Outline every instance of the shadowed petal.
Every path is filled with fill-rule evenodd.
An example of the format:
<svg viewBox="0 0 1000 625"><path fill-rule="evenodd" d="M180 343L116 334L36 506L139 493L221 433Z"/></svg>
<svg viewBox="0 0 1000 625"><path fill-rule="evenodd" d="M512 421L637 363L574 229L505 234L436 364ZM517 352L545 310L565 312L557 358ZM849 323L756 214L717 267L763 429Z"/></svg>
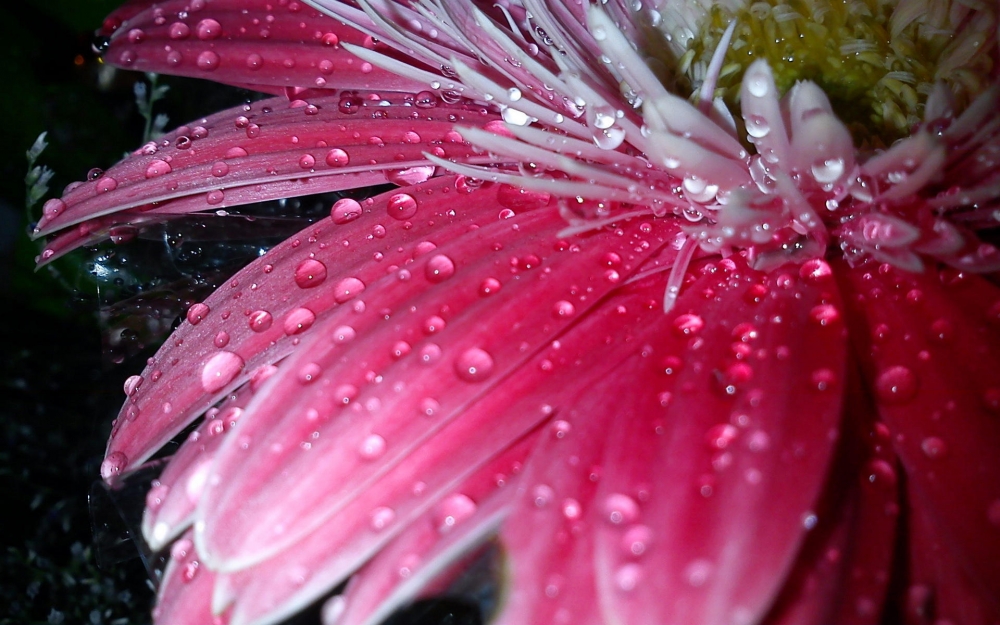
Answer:
<svg viewBox="0 0 1000 625"><path fill-rule="evenodd" d="M749 270L740 258L702 267L702 276L685 288L675 310L650 338L643 369L632 377L632 387L643 391L621 426L611 429L596 501L596 574L605 618L611 623L691 624L753 623L759 621L783 586L803 540L816 521L815 511L838 433L846 353L839 295L828 266L820 260L763 274ZM647 526L655 539L639 560L621 547L635 526Z"/></svg>
<svg viewBox="0 0 1000 625"><path fill-rule="evenodd" d="M858 328L868 328L852 334L865 374L872 380L879 414L892 433L892 442L907 472L911 507L919 508L937 548L949 551L940 557L955 561L970 581L979 600L996 610L1000 603L1000 456L995 451L1000 448L1000 334L1000 290L984 278L950 269L914 274L870 263L854 268L844 267L840 274L856 295L851 305Z"/></svg>
<svg viewBox="0 0 1000 625"><path fill-rule="evenodd" d="M900 514L897 460L889 441L887 428L876 420L870 397L862 385L859 371L853 368L848 372L843 433L825 491L816 510L817 525L809 534L785 586L764 622L768 625L809 625L819 623L835 623L839 625L876 625L882 622L896 540L896 530Z"/></svg>

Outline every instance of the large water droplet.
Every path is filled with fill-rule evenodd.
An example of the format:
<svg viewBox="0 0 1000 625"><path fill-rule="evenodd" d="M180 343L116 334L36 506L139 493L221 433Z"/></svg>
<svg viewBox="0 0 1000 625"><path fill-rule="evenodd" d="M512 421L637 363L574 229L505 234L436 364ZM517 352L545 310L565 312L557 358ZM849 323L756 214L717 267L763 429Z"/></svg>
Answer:
<svg viewBox="0 0 1000 625"><path fill-rule="evenodd" d="M620 525L634 522L639 516L639 507L635 500L627 495L619 493L610 495L604 500L602 509L606 520L615 525Z"/></svg>
<svg viewBox="0 0 1000 625"><path fill-rule="evenodd" d="M262 310L258 310L251 313L248 318L248 325L251 330L255 332L261 332L265 331L271 327L273 319L269 312Z"/></svg>
<svg viewBox="0 0 1000 625"><path fill-rule="evenodd" d="M335 300L339 303L343 303L355 297L365 290L365 284L359 279L355 277L349 277L340 281L334 288L334 294Z"/></svg>
<svg viewBox="0 0 1000 625"><path fill-rule="evenodd" d="M449 531L456 525L460 523L474 514L477 508L476 503L467 496L461 493L453 493L439 503L434 515L435 521L435 525L440 533L445 533Z"/></svg>
<svg viewBox="0 0 1000 625"><path fill-rule="evenodd" d="M462 353L456 361L455 366L456 372L461 379L471 382L478 382L484 380L492 373L494 366L494 362L492 356L484 350L479 348L470 348Z"/></svg>
<svg viewBox="0 0 1000 625"><path fill-rule="evenodd" d="M393 195L388 199L387 208L388 214L395 219L400 220L406 220L411 218L416 215L417 209L417 201L411 196L404 193L398 193Z"/></svg>
<svg viewBox="0 0 1000 625"><path fill-rule="evenodd" d="M886 369L879 374L876 380L876 393L880 401L889 404L900 404L908 402L915 397L919 388L919 383L915 374L908 368L904 366L894 366Z"/></svg>
<svg viewBox="0 0 1000 625"><path fill-rule="evenodd" d="M307 308L302 307L291 310L285 318L283 324L283 329L286 334L291 336L308 330L316 320L315 313Z"/></svg>
<svg viewBox="0 0 1000 625"><path fill-rule="evenodd" d="M331 217L336 224L342 225L351 222L358 218L364 213L361 204L355 200L350 198L343 198L334 203L331 210Z"/></svg>
<svg viewBox="0 0 1000 625"><path fill-rule="evenodd" d="M383 437L376 434L371 434L363 440L359 450L360 455L365 459L370 460L374 460L380 457L385 453L386 447L386 442Z"/></svg>
<svg viewBox="0 0 1000 625"><path fill-rule="evenodd" d="M455 270L455 266L452 260L446 255L439 254L429 259L425 267L425 275L428 280L433 283L439 283L444 281L454 275Z"/></svg>
<svg viewBox="0 0 1000 625"><path fill-rule="evenodd" d="M210 309L205 303L196 303L189 308L186 315L187 321L193 325L197 325L201 321L206 318L210 311Z"/></svg>
<svg viewBox="0 0 1000 625"><path fill-rule="evenodd" d="M294 273L294 278L295 282L299 287L304 289L313 288L323 283L327 276L327 267L321 262L314 259L306 259L297 266Z"/></svg>
<svg viewBox="0 0 1000 625"><path fill-rule="evenodd" d="M201 373L201 381L203 389L209 393L213 393L225 387L240 373L244 365L244 360L238 355L229 351L222 351L212 356L205 364Z"/></svg>

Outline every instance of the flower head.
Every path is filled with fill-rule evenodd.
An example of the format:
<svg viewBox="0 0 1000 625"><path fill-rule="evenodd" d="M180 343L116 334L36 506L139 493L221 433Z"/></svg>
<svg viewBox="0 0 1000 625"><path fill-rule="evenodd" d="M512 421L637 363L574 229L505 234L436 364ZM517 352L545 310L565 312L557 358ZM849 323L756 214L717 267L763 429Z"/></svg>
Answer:
<svg viewBox="0 0 1000 625"><path fill-rule="evenodd" d="M38 234L54 233L42 261L122 227L264 199L393 183L391 191L333 204L330 217L277 246L196 306L140 376L130 377L102 471L113 482L204 415L150 492L143 531L152 548L172 550L157 609L157 622L273 623L352 581L324 610L330 623L378 622L403 602L448 582L452 565L495 534L504 552L501 623L774 623L996 621L1000 591L1000 292L989 278L1000 258L988 239L1000 196L996 138L1000 129L995 6L955 2L650 3L640 7L528 1L479 6L459 1L313 3L170 2L132 2L106 21L107 59L129 67L201 75L282 95L185 125L46 205Z"/></svg>

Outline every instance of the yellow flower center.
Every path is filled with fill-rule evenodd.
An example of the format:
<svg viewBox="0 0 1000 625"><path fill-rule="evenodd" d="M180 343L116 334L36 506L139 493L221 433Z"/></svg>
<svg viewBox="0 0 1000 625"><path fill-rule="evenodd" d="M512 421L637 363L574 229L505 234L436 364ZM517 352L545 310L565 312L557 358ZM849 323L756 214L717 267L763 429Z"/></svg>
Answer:
<svg viewBox="0 0 1000 625"><path fill-rule="evenodd" d="M953 91L959 111L988 86L993 65L992 53L997 43L989 37L997 18L985 1L979 10L967 9L975 3L933 2L926 0L762 0L749 2L737 11L714 4L680 60L681 70L693 84L699 84L708 62L730 21L737 20L736 29L727 53L716 92L736 111L743 71L756 59L765 59L773 70L778 88L785 93L797 80L812 80L826 92L835 110L851 131L858 146L881 147L907 135L923 120L925 100L937 82L943 82Z"/></svg>

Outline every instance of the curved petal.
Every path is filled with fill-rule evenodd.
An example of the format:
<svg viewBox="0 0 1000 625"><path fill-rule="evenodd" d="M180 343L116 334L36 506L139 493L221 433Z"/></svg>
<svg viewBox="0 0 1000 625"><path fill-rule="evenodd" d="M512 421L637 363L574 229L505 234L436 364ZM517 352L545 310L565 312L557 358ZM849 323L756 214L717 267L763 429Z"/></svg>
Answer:
<svg viewBox="0 0 1000 625"><path fill-rule="evenodd" d="M525 212L548 203L547 197L538 196L530 203L503 186L487 185L475 191L464 180L448 176L350 205L341 219L329 219L313 225L279 245L234 276L228 284L188 311L187 319L153 358L141 375L144 381L124 405L110 439L103 474L106 480L142 462L232 389L247 381L259 367L273 363L292 351L315 321L354 297L358 284L368 285L413 260L417 242L442 243L469 230L469 222L489 223L505 210ZM228 336L224 349L215 344L220 331ZM199 383L206 366L211 365L206 384Z"/></svg>
<svg viewBox="0 0 1000 625"><path fill-rule="evenodd" d="M153 617L157 625L187 625L202 622L209 611L215 579L215 573L203 566L194 547L190 531L173 545L167 565L164 571L162 581L157 593L157 604L153 611Z"/></svg>
<svg viewBox="0 0 1000 625"><path fill-rule="evenodd" d="M996 611L1000 604L1000 457L996 452L1000 447L1000 324L1000 290L984 278L950 269L928 270L922 274L905 273L886 265L867 264L854 268L842 267L843 282L855 295L850 304L859 331L852 334L866 376L871 380L880 415L892 433L892 441L905 469L913 516L925 517L936 548L948 551L939 557L954 561L969 581L978 601Z"/></svg>
<svg viewBox="0 0 1000 625"><path fill-rule="evenodd" d="M196 77L277 94L287 87L322 89L372 89L417 92L426 86L363 62L339 44L374 45L366 35L300 2L269 2L265 0L212 0L206 3L187 0L130 3L108 17L103 34L111 39L103 57L106 61L127 69Z"/></svg>
<svg viewBox="0 0 1000 625"><path fill-rule="evenodd" d="M366 286L362 308L342 307L314 329L313 337L275 377L243 417L236 436L248 444L223 444L199 512L205 528L195 536L214 567L227 571L247 567L288 547L330 518L353 492L364 488L476 400L492 392L508 375L518 375L527 360L612 290L643 261L659 251L678 232L673 222L626 222L570 244L558 240L556 234L565 224L556 211L543 210L483 224L450 242L441 236L437 249L416 259L413 264ZM414 419L428 399L435 402L431 422ZM498 281L500 290L483 297L482 284ZM313 436L312 453L302 454L298 445ZM315 370L317 379L304 385L301 371ZM322 486L331 482L352 487L331 490ZM609 275L606 265L609 261L621 267ZM274 507L275 498L288 501L289 505ZM341 333L350 334L352 341L337 340Z"/></svg>
<svg viewBox="0 0 1000 625"><path fill-rule="evenodd" d="M453 130L457 120L480 126L499 118L475 107L446 105L431 97L414 117L413 97L398 96L391 100L376 96L345 95L292 101L277 98L233 108L174 130L159 141L147 144L105 172L95 171L89 181L70 185L62 198L47 201L34 235L39 236L128 209L142 220L162 216L221 209L259 201L389 183L412 184L435 173L424 153L464 160L472 151Z"/></svg>
<svg viewBox="0 0 1000 625"><path fill-rule="evenodd" d="M702 266L701 275L686 288L671 315L647 341L643 369L632 377L633 388L643 389L640 399L629 399L622 426L610 430L596 500L596 576L607 623L691 624L755 623L761 619L782 588L802 544L816 520L816 511L839 430L845 372L846 340L838 289L825 262L813 259L799 268L787 266L766 274L749 269L742 258ZM621 547L638 528L645 528L655 538L640 557Z"/></svg>

